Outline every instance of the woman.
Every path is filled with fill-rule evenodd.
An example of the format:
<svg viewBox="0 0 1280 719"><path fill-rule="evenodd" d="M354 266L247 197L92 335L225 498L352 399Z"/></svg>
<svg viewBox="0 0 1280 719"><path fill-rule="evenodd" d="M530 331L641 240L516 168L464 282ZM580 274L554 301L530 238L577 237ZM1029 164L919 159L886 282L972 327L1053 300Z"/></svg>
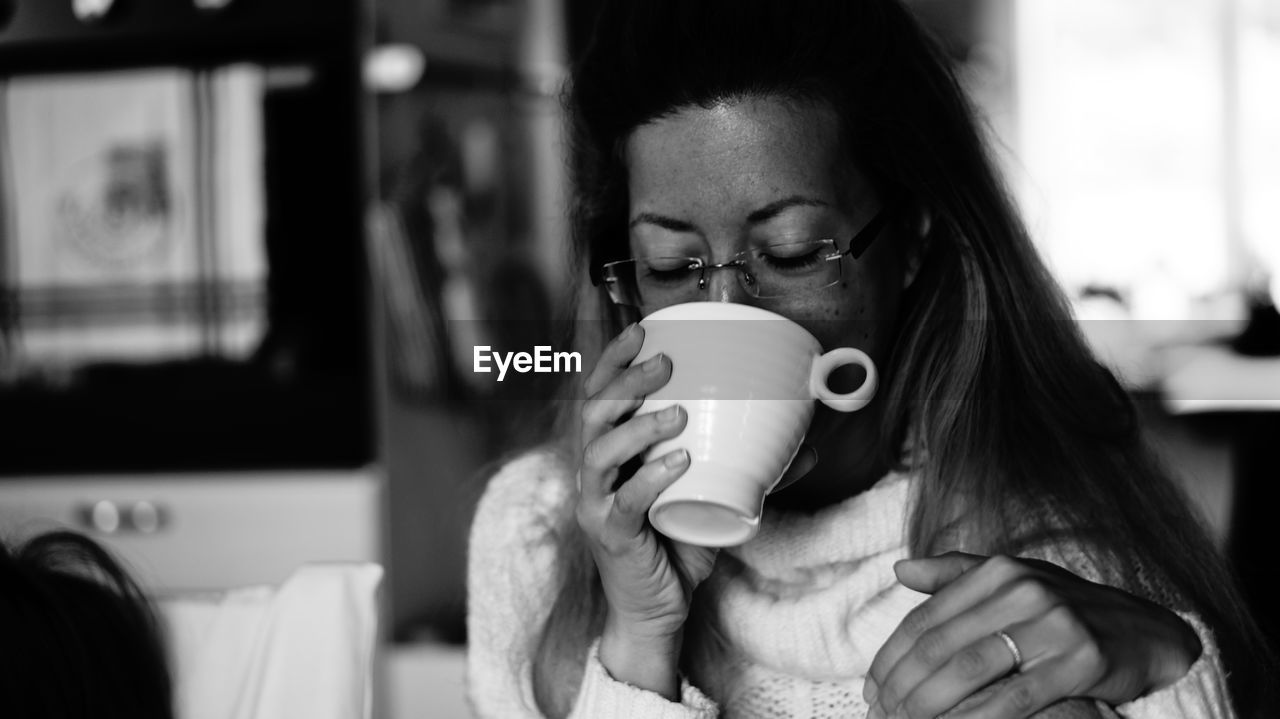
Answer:
<svg viewBox="0 0 1280 719"><path fill-rule="evenodd" d="M608 4L573 78L571 103L580 158L575 227L580 259L609 295L609 341L585 383L579 423L558 452L538 452L510 463L491 481L473 527L470 578L471 699L482 716L937 716L1043 716L1225 717L1263 712L1258 680L1266 658L1213 550L1181 498L1140 444L1131 404L1077 336L1065 302L1040 263L994 171L965 98L941 56L904 8L893 0L822 3L646 2ZM641 464L643 449L682 430L685 415L633 414L644 396L666 383L672 367L664 357L630 368L644 331L623 324L660 308L643 278L675 267L653 257L690 257L691 276L661 276L680 291L662 297L749 303L796 320L829 347L851 345L868 352L882 372L882 392L865 410L848 416L819 410L782 489L769 497L760 534L743 546L717 551L667 541L646 524L646 508L689 464L681 452ZM793 258L776 247L832 239L841 274L765 296L747 275Z"/></svg>

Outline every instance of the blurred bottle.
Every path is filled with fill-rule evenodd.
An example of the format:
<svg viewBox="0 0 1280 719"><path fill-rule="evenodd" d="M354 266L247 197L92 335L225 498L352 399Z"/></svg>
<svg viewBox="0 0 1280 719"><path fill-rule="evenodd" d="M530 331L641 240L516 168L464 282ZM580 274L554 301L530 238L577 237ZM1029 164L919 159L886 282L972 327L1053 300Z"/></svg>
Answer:
<svg viewBox="0 0 1280 719"><path fill-rule="evenodd" d="M1233 349L1240 354L1251 356L1273 356L1280 355L1280 314L1276 306L1276 295L1280 293L1280 276L1274 276L1266 271L1260 271L1246 285L1245 294L1248 307L1248 321L1243 331L1232 342Z"/></svg>
<svg viewBox="0 0 1280 719"><path fill-rule="evenodd" d="M524 141L529 153L524 188L527 194L528 207L530 256L545 286L559 293L553 300L558 306L568 301L572 286L564 260L568 252L569 165L564 158L568 156L561 93L569 68L565 0L529 0L521 4L523 15L515 52L516 68L521 90L517 106Z"/></svg>

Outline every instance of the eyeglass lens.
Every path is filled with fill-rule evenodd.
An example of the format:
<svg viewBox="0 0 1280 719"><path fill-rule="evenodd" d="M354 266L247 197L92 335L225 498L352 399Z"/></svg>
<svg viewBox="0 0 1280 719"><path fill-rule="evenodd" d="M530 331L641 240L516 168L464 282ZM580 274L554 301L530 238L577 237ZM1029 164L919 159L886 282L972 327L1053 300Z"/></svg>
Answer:
<svg viewBox="0 0 1280 719"><path fill-rule="evenodd" d="M711 273L718 271L736 271L740 284L752 295L759 298L772 298L805 293L835 284L841 278L840 255L831 241L823 241L769 245L740 253L727 261L710 265L701 259L693 257L650 257L611 263L605 268L614 301L624 304L662 305L695 300L702 294L711 279Z"/></svg>

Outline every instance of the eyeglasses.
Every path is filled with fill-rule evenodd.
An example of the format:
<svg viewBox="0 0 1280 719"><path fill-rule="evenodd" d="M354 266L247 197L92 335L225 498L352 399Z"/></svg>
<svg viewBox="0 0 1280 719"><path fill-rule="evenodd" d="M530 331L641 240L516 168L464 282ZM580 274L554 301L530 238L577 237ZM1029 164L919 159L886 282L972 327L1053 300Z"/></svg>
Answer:
<svg viewBox="0 0 1280 719"><path fill-rule="evenodd" d="M711 264L699 257L679 256L642 257L605 263L600 270L613 304L639 308L667 305L697 300L706 289L710 272L728 268L738 272L740 284L753 298L766 299L808 294L840 283L842 276L842 259L848 255L857 260L880 234L888 215L883 208L849 241L848 249L841 251L834 239L821 239L799 242L771 244L740 252L723 262Z"/></svg>

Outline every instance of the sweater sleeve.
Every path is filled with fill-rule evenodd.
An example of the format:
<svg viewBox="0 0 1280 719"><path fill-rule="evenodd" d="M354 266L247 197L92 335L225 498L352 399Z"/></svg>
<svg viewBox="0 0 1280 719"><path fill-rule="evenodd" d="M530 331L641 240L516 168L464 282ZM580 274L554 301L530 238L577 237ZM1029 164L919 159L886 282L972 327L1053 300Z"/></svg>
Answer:
<svg viewBox="0 0 1280 719"><path fill-rule="evenodd" d="M1127 719L1156 719L1175 718L1198 719L1234 719L1226 677L1216 643L1210 630L1197 615L1186 612L1177 612L1197 633L1203 648L1201 655L1186 674L1172 685L1117 707L1115 711Z"/></svg>
<svg viewBox="0 0 1280 719"><path fill-rule="evenodd" d="M685 679L681 679L681 703L673 702L657 693L637 688L614 679L603 666L598 657L599 639L592 643L587 660L583 680L571 719L713 719L720 714L717 705Z"/></svg>
<svg viewBox="0 0 1280 719"><path fill-rule="evenodd" d="M559 526L572 499L569 472L553 454L528 454L503 467L489 482L480 501L471 527L467 573L468 615L467 695L474 714L483 719L540 719L540 715L533 688L533 664L541 629L547 620L564 575L558 540ZM575 719L623 719L656 717L660 719L710 719L718 714L717 706L684 680L680 704L613 679L598 659L598 638L590 647L583 678L571 717Z"/></svg>
<svg viewBox="0 0 1280 719"><path fill-rule="evenodd" d="M1043 545L1023 555L1036 557L1059 565L1088 580L1120 587L1144 597L1174 612L1196 632L1202 646L1202 653L1185 675L1171 685L1115 707L1114 711L1125 719L1234 719L1236 715L1232 706L1224 668L1212 631L1197 615L1187 610L1177 595L1160 578L1141 571L1127 582L1100 570L1080 547L1067 543Z"/></svg>
<svg viewBox="0 0 1280 719"><path fill-rule="evenodd" d="M489 480L473 518L469 540L467 570L468 613L467 696L475 716L487 719L534 719L541 716L534 697L532 666L537 647L539 629L545 624L562 578L556 535L556 518L570 493L557 459L549 453L525 455L509 463Z"/></svg>

